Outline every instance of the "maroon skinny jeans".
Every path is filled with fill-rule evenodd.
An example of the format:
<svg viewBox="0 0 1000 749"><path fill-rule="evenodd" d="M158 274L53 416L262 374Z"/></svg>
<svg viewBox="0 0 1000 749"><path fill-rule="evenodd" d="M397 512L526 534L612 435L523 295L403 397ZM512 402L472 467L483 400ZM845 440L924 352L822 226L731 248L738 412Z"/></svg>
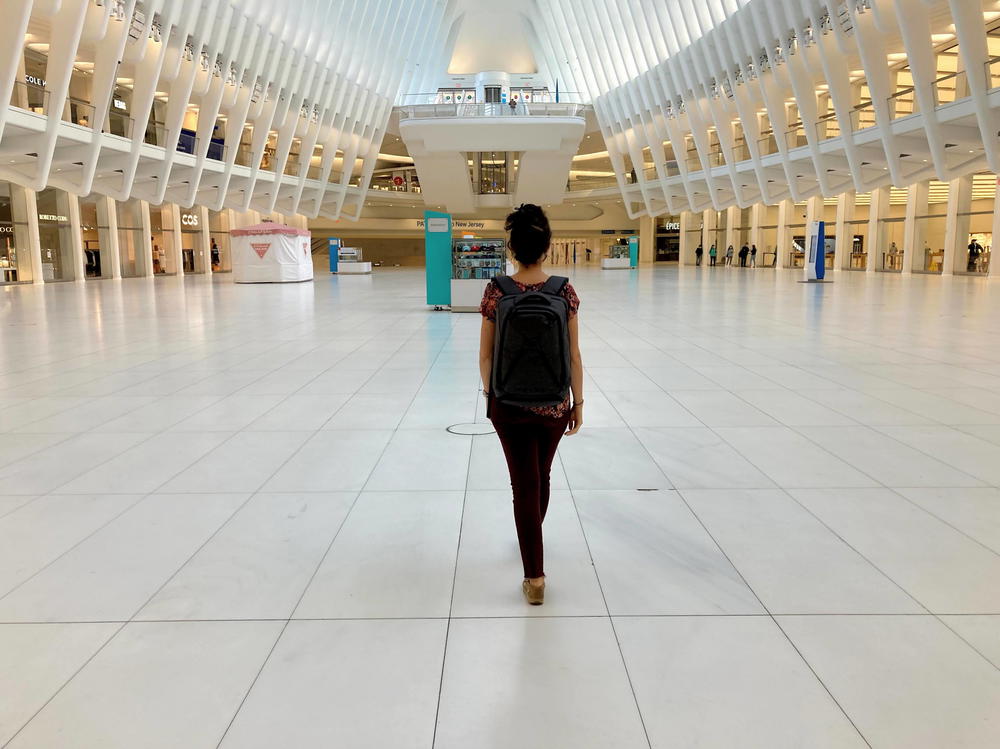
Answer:
<svg viewBox="0 0 1000 749"><path fill-rule="evenodd" d="M525 578L544 577L544 564L542 527L550 497L550 470L559 443L567 428L570 414L557 418L545 417L517 407L493 402L490 417L500 440L507 460L512 485L514 515Z"/></svg>

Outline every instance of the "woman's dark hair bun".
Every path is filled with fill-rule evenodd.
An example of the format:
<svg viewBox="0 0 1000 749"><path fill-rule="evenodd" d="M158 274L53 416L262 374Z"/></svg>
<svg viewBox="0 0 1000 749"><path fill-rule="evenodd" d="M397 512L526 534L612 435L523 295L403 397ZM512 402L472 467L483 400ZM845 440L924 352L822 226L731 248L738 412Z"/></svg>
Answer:
<svg viewBox="0 0 1000 749"><path fill-rule="evenodd" d="M509 246L515 259L522 265L535 265L547 253L551 242L552 234L548 218L540 206L532 204L523 204L507 216L504 228L510 233Z"/></svg>

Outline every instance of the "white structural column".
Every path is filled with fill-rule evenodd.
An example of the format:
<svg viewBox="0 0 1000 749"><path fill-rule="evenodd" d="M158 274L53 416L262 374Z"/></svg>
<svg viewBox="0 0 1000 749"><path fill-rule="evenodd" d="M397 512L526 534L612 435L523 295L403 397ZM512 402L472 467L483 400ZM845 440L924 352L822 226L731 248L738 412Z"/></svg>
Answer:
<svg viewBox="0 0 1000 749"><path fill-rule="evenodd" d="M902 269L903 274L913 273L914 268L923 269L924 263L924 248L926 236L925 228L917 219L917 215L928 212L929 181L922 181L910 186L907 193L907 199L905 212Z"/></svg>
<svg viewBox="0 0 1000 749"><path fill-rule="evenodd" d="M888 216L889 207L890 191L888 187L880 187L872 190L866 241L867 249L866 271L873 272L881 267L882 259L882 253L888 249L885 245L884 238L885 234L883 220Z"/></svg>
<svg viewBox="0 0 1000 749"><path fill-rule="evenodd" d="M99 197L97 201L97 214L98 226L107 226L107 242L102 242L100 247L102 264L102 268L111 267L111 279L120 279L122 275L122 268L117 215L115 203L111 198ZM139 257L135 261L139 263Z"/></svg>
<svg viewBox="0 0 1000 749"><path fill-rule="evenodd" d="M992 227L991 261L989 267L989 277L1000 277L1000 254L997 243L1000 238L1000 185L998 185L997 193L995 199Z"/></svg>
<svg viewBox="0 0 1000 749"><path fill-rule="evenodd" d="M139 202L140 212L140 220L142 228L142 238L137 250L136 267L137 276L152 278L154 273L152 258L152 226L149 203L143 199Z"/></svg>
<svg viewBox="0 0 1000 749"><path fill-rule="evenodd" d="M790 224L796 210L794 200L786 199L779 202L778 208L777 240L775 249L777 262L775 267L787 267L788 257L791 250L793 237Z"/></svg>
<svg viewBox="0 0 1000 749"><path fill-rule="evenodd" d="M44 283L41 253L37 201L37 195L35 191L29 188L24 188L23 192L28 231L29 252L32 278L32 284L40 284Z"/></svg>
<svg viewBox="0 0 1000 749"><path fill-rule="evenodd" d="M208 208L202 207L197 207L191 210L197 216L201 230L198 235L198 246L194 247L197 254L196 260L196 269L208 275L212 275L210 225L209 212Z"/></svg>
<svg viewBox="0 0 1000 749"><path fill-rule="evenodd" d="M70 245L72 273L72 279L66 277L62 280L73 280L81 283L86 280L85 263L85 257L83 244L81 215L79 199L76 195L68 194L66 196L70 229Z"/></svg>
<svg viewBox="0 0 1000 749"><path fill-rule="evenodd" d="M163 226L164 235L169 232L171 239L168 252L170 257L168 263L168 272L173 272L180 276L184 274L182 245L183 241L183 237L181 231L181 222L179 205L174 204L170 204L164 212L169 214L170 220L170 227Z"/></svg>
<svg viewBox="0 0 1000 749"><path fill-rule="evenodd" d="M943 271L943 275L951 275L956 271L962 271L967 267L970 219L968 214L971 209L972 195L972 175L953 179L949 185L949 195L947 205Z"/></svg>
<svg viewBox="0 0 1000 749"><path fill-rule="evenodd" d="M704 262L708 264L708 254L712 245L716 243L716 234L718 213L713 209L703 211L702 244L704 251ZM717 248L719 256L721 257L725 248Z"/></svg>
<svg viewBox="0 0 1000 749"><path fill-rule="evenodd" d="M834 267L839 270L849 267L851 253L853 245L853 226L856 198L856 191L849 191L838 196L835 230L835 254Z"/></svg>
<svg viewBox="0 0 1000 749"><path fill-rule="evenodd" d="M645 215L639 218L639 262L642 264L648 264L653 262L655 258L655 245L656 241L655 218Z"/></svg>
<svg viewBox="0 0 1000 749"><path fill-rule="evenodd" d="M751 245L756 245L758 249L758 260L761 259L760 254L763 250L762 231L762 226L766 216L767 206L762 203L756 203L751 208L751 217L750 238L749 240Z"/></svg>
<svg viewBox="0 0 1000 749"><path fill-rule="evenodd" d="M696 262L696 249L698 244L698 240L691 229L693 224L697 220L695 214L688 211L683 211L680 216L680 257L679 259L680 265L694 265Z"/></svg>
<svg viewBox="0 0 1000 749"><path fill-rule="evenodd" d="M735 206L731 206L727 209L727 215L725 241L726 249L730 246L734 246L734 252L738 252L738 242L737 225L740 221L741 211L739 207ZM736 257L734 253L734 262Z"/></svg>

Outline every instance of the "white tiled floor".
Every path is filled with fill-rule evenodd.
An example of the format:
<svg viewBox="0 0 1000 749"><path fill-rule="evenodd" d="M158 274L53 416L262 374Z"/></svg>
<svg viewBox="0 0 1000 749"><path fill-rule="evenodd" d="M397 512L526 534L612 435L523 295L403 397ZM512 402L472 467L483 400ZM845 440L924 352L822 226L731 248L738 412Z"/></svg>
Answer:
<svg viewBox="0 0 1000 749"><path fill-rule="evenodd" d="M484 419L477 387L478 317L427 310L421 272L383 269L369 278L319 276L312 285L234 287L227 276L2 288L0 351L0 747L23 748L476 747L605 748L996 747L1000 728L1000 298L984 280L838 273L830 286L807 286L783 272L660 268L635 273L578 271L588 392L587 427L559 451L547 530L548 601L541 609L524 605L503 457L494 436L451 436L445 426Z"/></svg>

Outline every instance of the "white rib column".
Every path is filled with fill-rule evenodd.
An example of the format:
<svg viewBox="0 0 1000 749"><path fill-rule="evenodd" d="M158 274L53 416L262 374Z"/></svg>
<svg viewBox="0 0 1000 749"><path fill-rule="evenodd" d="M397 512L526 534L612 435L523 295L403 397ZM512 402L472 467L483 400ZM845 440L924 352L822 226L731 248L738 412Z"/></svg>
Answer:
<svg viewBox="0 0 1000 749"><path fill-rule="evenodd" d="M911 274L914 268L923 269L924 265L924 251L925 233L924 228L917 220L917 216L927 212L929 188L929 181L923 181L912 185L908 188L905 212L902 269L903 274Z"/></svg>
<svg viewBox="0 0 1000 749"><path fill-rule="evenodd" d="M836 240L834 265L837 270L849 268L850 256L853 246L853 224L856 200L856 191L849 191L838 196L835 229L835 236Z"/></svg>
<svg viewBox="0 0 1000 749"><path fill-rule="evenodd" d="M949 192L947 205L944 255L943 264L943 275L951 275L958 271L964 270L967 265L968 253L970 217L966 215L971 209L972 175L952 180L949 184Z"/></svg>

